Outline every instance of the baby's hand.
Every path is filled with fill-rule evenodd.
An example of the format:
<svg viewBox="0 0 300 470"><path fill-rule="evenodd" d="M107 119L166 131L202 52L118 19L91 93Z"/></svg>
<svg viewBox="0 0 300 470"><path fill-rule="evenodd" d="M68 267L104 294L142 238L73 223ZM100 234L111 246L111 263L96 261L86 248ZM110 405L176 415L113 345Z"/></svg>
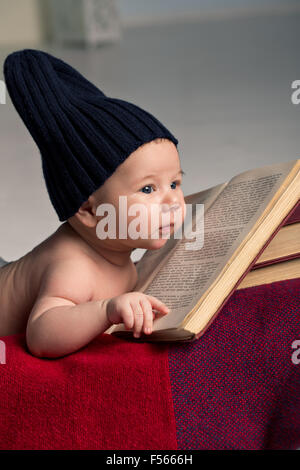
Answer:
<svg viewBox="0 0 300 470"><path fill-rule="evenodd" d="M134 328L134 336L139 338L142 328L145 334L149 334L152 333L152 324L156 314L151 310L153 308L159 311L163 314L167 314L169 311L165 304L153 296L144 294L140 292L130 292L112 298L107 302L106 314L109 321L113 324L123 323L128 330Z"/></svg>

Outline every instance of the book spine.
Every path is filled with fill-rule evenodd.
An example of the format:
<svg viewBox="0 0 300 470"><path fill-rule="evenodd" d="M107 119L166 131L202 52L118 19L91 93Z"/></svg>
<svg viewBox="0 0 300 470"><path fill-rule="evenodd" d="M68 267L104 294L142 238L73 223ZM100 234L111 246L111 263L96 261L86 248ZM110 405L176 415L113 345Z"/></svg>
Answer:
<svg viewBox="0 0 300 470"><path fill-rule="evenodd" d="M251 271L267 266L272 265L277 263L294 259L300 258L300 252L296 253L294 253L289 255L273 259L258 263L253 266L252 265Z"/></svg>
<svg viewBox="0 0 300 470"><path fill-rule="evenodd" d="M288 225L294 223L300 222L300 200L299 200L292 212L288 217L286 221L285 221L283 225Z"/></svg>

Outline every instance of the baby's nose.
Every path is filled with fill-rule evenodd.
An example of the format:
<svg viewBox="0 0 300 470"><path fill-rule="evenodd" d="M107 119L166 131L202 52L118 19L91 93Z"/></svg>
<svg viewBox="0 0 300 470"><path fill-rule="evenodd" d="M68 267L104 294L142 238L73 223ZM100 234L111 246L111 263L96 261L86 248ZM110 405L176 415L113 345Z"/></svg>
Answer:
<svg viewBox="0 0 300 470"><path fill-rule="evenodd" d="M180 204L177 202L171 204L165 203L162 204L162 213L170 211L172 214L172 212L176 212L180 207Z"/></svg>
<svg viewBox="0 0 300 470"><path fill-rule="evenodd" d="M167 204L162 204L162 211L161 216L163 221L168 220L168 223L175 223L178 217L180 217L180 212L179 214L178 209L180 209L180 204L176 203L175 203L171 205L171 206Z"/></svg>

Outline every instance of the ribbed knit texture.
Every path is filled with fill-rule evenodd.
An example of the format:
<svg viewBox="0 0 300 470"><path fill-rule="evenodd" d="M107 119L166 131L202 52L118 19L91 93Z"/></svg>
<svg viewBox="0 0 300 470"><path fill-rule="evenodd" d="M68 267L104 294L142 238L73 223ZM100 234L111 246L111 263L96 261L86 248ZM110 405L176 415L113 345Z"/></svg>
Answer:
<svg viewBox="0 0 300 470"><path fill-rule="evenodd" d="M108 179L116 169L129 155L143 144L158 138L167 138L177 146L178 141L161 122L148 112L134 104L120 99L108 97L74 68L62 60L44 51L32 49L23 49L9 54L4 61L3 71L8 92L16 109L39 148L42 159L42 168L50 199L58 215L60 221L66 220L75 214L83 202Z"/></svg>

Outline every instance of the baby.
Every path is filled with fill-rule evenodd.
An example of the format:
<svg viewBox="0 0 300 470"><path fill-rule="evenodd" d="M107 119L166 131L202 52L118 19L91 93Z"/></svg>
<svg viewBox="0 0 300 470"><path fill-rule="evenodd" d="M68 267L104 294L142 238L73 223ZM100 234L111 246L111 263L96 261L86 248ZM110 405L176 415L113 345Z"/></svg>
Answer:
<svg viewBox="0 0 300 470"><path fill-rule="evenodd" d="M114 324L123 323L127 329L132 329L136 338L142 333L151 334L156 310L164 315L170 310L156 297L133 291L137 281L137 271L131 259L131 252L136 248L158 249L166 243L162 209L154 232L151 217L151 206L168 207L170 219L170 235L174 230L174 221L184 222L185 204L181 186L182 172L175 137L154 117L131 103L106 97L102 92L66 63L42 51L26 49L10 54L5 60L4 73L8 90L14 104L41 151L44 175L51 201L62 223L54 233L24 256L0 268L0 336L25 332L28 349L34 355L40 357L58 357L75 352ZM134 216L128 216L130 206L137 203L142 204L147 213L146 236L135 239L128 236L128 227ZM98 238L97 225L105 216L96 210L103 204L110 204L115 208L116 237ZM127 203L126 225L127 233L126 238L119 238L119 196L125 196Z"/></svg>

